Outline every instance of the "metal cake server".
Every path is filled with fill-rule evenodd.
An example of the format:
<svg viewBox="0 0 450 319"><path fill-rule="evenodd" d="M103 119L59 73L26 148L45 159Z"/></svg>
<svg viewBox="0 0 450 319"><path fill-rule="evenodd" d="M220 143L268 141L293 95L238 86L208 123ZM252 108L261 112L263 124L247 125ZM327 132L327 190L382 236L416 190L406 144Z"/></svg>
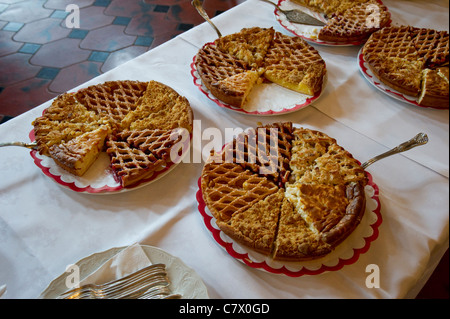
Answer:
<svg viewBox="0 0 450 319"><path fill-rule="evenodd" d="M361 165L364 169L368 167L370 165L379 160L395 154L401 153L409 150L413 148L418 146L427 144L429 140L427 134L423 133L418 133L415 137L408 141L403 143L392 149L373 158L367 161Z"/></svg>
<svg viewBox="0 0 450 319"><path fill-rule="evenodd" d="M277 10L284 14L289 21L295 23L308 25L319 26L324 26L326 23L315 18L302 11L297 9L289 10L285 10L281 9L278 5L274 3L269 0L260 0L266 2L267 2L273 5L277 8Z"/></svg>
<svg viewBox="0 0 450 319"><path fill-rule="evenodd" d="M14 146L25 147L31 149L37 149L37 143L35 142L30 143L18 142L8 142L4 143L0 143L0 147L9 146Z"/></svg>
<svg viewBox="0 0 450 319"><path fill-rule="evenodd" d="M197 10L202 17L212 26L217 33L220 39L223 36L219 30L210 19L207 13L204 9L202 5L203 1L199 0L193 0L191 3Z"/></svg>

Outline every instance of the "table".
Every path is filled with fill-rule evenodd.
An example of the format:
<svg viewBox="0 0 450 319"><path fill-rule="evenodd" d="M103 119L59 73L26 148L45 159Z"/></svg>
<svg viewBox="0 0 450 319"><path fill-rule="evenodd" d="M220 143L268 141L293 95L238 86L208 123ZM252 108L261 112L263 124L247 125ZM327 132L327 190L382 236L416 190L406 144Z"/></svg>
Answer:
<svg viewBox="0 0 450 319"><path fill-rule="evenodd" d="M289 121L327 133L362 162L397 145L422 131L428 134L430 142L426 145L376 163L368 168L379 188L382 219L378 237L356 263L344 266L341 270L296 278L268 273L251 268L236 260L216 244L206 229L197 207L196 194L203 163L183 163L158 182L127 193L100 196L76 193L61 187L47 178L33 162L27 149L13 147L0 149L0 285L7 284L6 298L36 298L52 280L65 271L67 265L93 253L137 243L158 247L181 259L203 279L211 298L284 298L414 298L423 286L449 246L449 184L448 180L449 152L449 111L415 107L390 98L374 88L362 77L356 62L359 47L339 47L315 46L326 61L329 74L327 86L321 98L311 106L294 113L270 117L250 116L219 108L194 86L189 66L200 47L216 38L215 31L205 22L166 43L80 86L84 87L109 80L129 79L146 81L155 80L165 83L187 97L202 128L253 127L259 122ZM396 23L448 30L449 1L429 0L385 0ZM225 35L249 26L272 27L285 34L289 34L275 19L272 6L257 0L248 0L212 20ZM27 141L33 119L50 105L50 101L1 125L0 136L1 141ZM380 288L368 288L365 283L368 275L366 266L376 264L380 271ZM200 152L209 143L207 139L193 146L193 152Z"/></svg>

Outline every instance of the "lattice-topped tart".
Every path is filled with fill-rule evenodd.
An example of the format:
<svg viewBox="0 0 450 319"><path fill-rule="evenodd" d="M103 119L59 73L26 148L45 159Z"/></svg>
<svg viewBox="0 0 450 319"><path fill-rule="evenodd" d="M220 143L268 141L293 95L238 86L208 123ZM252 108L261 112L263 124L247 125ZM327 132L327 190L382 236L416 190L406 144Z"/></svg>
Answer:
<svg viewBox="0 0 450 319"><path fill-rule="evenodd" d="M156 81L145 82L135 81L111 81L81 89L75 93L65 93L55 99L50 107L44 111L43 115L33 122L35 137L39 153L51 157L60 167L77 176L83 176L102 151L106 151L110 156L112 170L123 187L129 187L144 179L148 179L157 171L171 164L171 151L183 134L189 135L192 131L193 115L188 100L166 85Z"/></svg>
<svg viewBox="0 0 450 319"><path fill-rule="evenodd" d="M349 152L337 144L336 140L320 132L304 128L294 128L291 123L276 123L240 134L219 153L213 152L204 167L201 178L201 188L204 201L214 217L220 230L239 243L278 260L301 261L325 256L350 235L360 222L365 212L365 192L364 188L367 183L365 172Z"/></svg>
<svg viewBox="0 0 450 319"><path fill-rule="evenodd" d="M382 29L371 36L363 48L362 54L370 69L381 82L401 93L417 99L418 105L440 108L449 108L449 78L448 74L449 52L449 36L448 32L408 26L397 26Z"/></svg>
<svg viewBox="0 0 450 319"><path fill-rule="evenodd" d="M325 63L318 52L301 38L287 36L275 31L271 28L252 27L243 29L239 32L222 37L200 49L195 59L195 65L198 73L204 85L215 97L224 102L235 107L242 108L247 102L247 98L255 86L265 81L275 83L283 87L312 97L321 91L326 73Z"/></svg>

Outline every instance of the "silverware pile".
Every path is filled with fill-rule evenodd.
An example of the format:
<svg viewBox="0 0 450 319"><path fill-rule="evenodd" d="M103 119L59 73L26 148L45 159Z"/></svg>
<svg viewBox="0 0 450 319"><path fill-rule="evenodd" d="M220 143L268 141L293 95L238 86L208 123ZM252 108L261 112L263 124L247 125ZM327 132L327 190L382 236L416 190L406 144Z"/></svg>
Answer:
<svg viewBox="0 0 450 319"><path fill-rule="evenodd" d="M103 284L98 285L90 284L84 285L66 292L60 295L58 299L177 299L182 297L178 294L172 294L169 287L170 283L166 269L164 264L154 264L122 278Z"/></svg>

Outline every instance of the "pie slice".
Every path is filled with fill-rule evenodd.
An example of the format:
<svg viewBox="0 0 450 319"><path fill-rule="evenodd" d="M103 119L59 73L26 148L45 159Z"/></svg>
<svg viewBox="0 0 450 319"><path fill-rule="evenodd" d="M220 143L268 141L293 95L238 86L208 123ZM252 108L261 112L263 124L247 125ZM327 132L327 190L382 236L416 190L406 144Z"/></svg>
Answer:
<svg viewBox="0 0 450 319"><path fill-rule="evenodd" d="M180 127L192 132L193 116L188 100L184 97L180 95L173 89L166 85L156 81L150 81L145 91L136 103L135 108L126 115L121 121L121 129L135 130L156 129L169 130Z"/></svg>
<svg viewBox="0 0 450 319"><path fill-rule="evenodd" d="M270 195L278 192L279 188L265 177L259 176L243 168L239 164L210 161L205 164L202 174L202 179L201 183L204 199L216 220L227 223L232 217L235 214L244 212L256 204Z"/></svg>
<svg viewBox="0 0 450 319"><path fill-rule="evenodd" d="M387 25L390 20L390 15L387 11L387 8L376 1L369 1L349 7L341 13L334 15L320 31L318 37L320 40L332 42L347 42L352 41L356 42L366 40L371 34ZM375 21L371 18L374 13L377 14Z"/></svg>
<svg viewBox="0 0 450 319"><path fill-rule="evenodd" d="M134 81L128 81L109 81L102 84L93 85L78 91L75 95L76 99L89 110L93 110L100 116L110 121L113 126L119 126L121 121L128 113L136 108L136 103L143 94L147 88L148 84L147 82Z"/></svg>
<svg viewBox="0 0 450 319"><path fill-rule="evenodd" d="M50 155L56 163L64 169L73 174L81 177L88 170L98 157L104 146L106 138L110 132L110 128L106 125L90 132L87 132L61 144L56 144L50 147L49 150Z"/></svg>
<svg viewBox="0 0 450 319"><path fill-rule="evenodd" d="M267 51L271 45L275 32L273 28L266 28L254 27L252 28L245 28L238 32L220 38L215 41L216 46L223 52L226 52L238 59L245 62L249 66L253 68L258 68L262 66Z"/></svg>
<svg viewBox="0 0 450 319"><path fill-rule="evenodd" d="M140 149L132 147L128 142L121 140L109 139L107 142L107 153L111 159L111 168L124 188L134 185L141 181L149 179L159 170L163 168L166 163L163 159L159 159L151 153L146 153Z"/></svg>
<svg viewBox="0 0 450 319"><path fill-rule="evenodd" d="M257 174L267 177L275 182L281 187L287 182L290 174L289 165L291 158L291 142L294 138L292 132L293 130L292 123L274 123L274 124L258 127L239 134L232 142L225 147L222 157L224 161L236 163L240 164L244 169L248 169Z"/></svg>
<svg viewBox="0 0 450 319"><path fill-rule="evenodd" d="M432 68L448 64L449 60L449 33L446 31L438 31L433 29L419 28L415 28L412 32L413 42L414 40L414 45L419 55L425 59L426 66Z"/></svg>
<svg viewBox="0 0 450 319"><path fill-rule="evenodd" d="M254 71L250 71L247 65L242 61L237 59L228 53L220 51L217 46L212 44L208 44L198 51L196 58L196 65L197 71L203 83L206 87L215 97L228 104L239 107L241 106L251 88L247 88L254 80ZM230 78L232 80L226 80Z"/></svg>
<svg viewBox="0 0 450 319"><path fill-rule="evenodd" d="M120 138L128 143L132 147L139 149L147 154L152 153L156 158L164 160L168 164L174 162L175 157L179 157L178 150L173 148L183 139L183 133L188 136L189 132L183 132L181 128L171 130L149 129L138 131L129 131L127 130L120 133Z"/></svg>
<svg viewBox="0 0 450 319"><path fill-rule="evenodd" d="M247 210L234 213L227 222L217 220L217 224L223 232L244 245L248 246L257 251L267 255L271 254L273 246L276 236L281 206L284 199L284 189L279 191L256 203Z"/></svg>
<svg viewBox="0 0 450 319"><path fill-rule="evenodd" d="M284 198L279 219L279 224L276 239L274 243L274 248L272 254L272 258L275 260L298 261L308 260L321 257L331 252L333 248L316 235L316 234L308 225L301 215L295 209L292 203L286 198Z"/></svg>
<svg viewBox="0 0 450 319"><path fill-rule="evenodd" d="M293 131L295 138L293 145L293 153L290 165L293 177L292 181L309 184L310 183L317 183L327 185L345 185L352 182L361 182L364 186L366 183L366 178L364 170L356 159L347 151L342 147L337 144L336 140L321 132L303 128L298 128Z"/></svg>
<svg viewBox="0 0 450 319"><path fill-rule="evenodd" d="M230 105L242 108L246 102L248 96L254 87L260 79L260 72L250 70L242 73L236 74L221 80L218 82L212 84L215 92L221 92L216 96L223 101L225 101Z"/></svg>
<svg viewBox="0 0 450 319"><path fill-rule="evenodd" d="M38 146L38 150L40 154L50 156L49 149L54 145L58 145L69 141L76 137L97 129L103 125L107 124L107 121L102 120L95 112L89 110L84 106L76 101L73 94L66 93L57 97L53 102L50 107L46 109L41 117L36 118L33 122L35 138Z"/></svg>
<svg viewBox="0 0 450 319"><path fill-rule="evenodd" d="M324 78L326 73L325 62L317 51L305 41L299 37L290 37L277 32L275 36L273 45L268 51L265 60L265 71L264 76L270 81L292 90L296 91L300 93L312 96L321 91Z"/></svg>
<svg viewBox="0 0 450 319"><path fill-rule="evenodd" d="M422 87L422 91L418 101L419 104L427 106L436 107L440 107L444 106L448 107L449 103L449 67L442 67L435 70L429 69L425 69L423 72Z"/></svg>

